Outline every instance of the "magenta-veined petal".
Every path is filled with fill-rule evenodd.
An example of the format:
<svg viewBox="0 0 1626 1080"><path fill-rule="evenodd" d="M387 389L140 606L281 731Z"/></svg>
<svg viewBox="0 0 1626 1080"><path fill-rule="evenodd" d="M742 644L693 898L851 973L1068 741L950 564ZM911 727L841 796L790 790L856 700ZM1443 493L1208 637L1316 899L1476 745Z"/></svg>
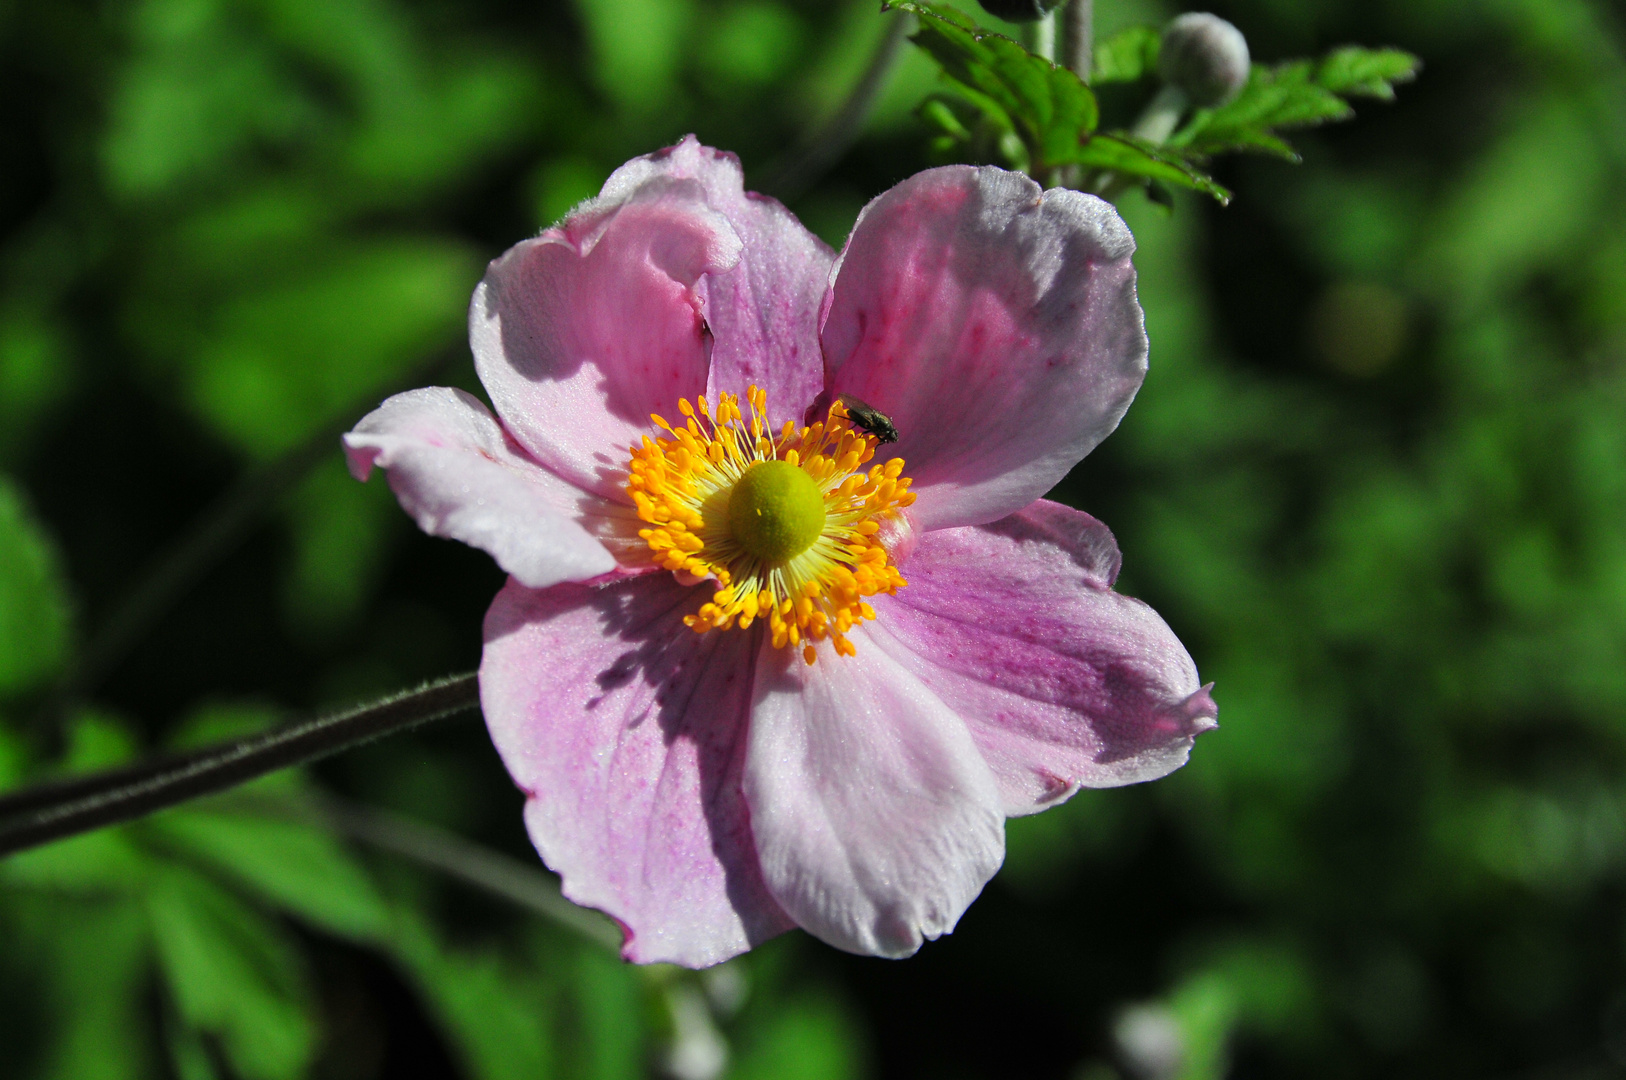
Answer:
<svg viewBox="0 0 1626 1080"><path fill-rule="evenodd" d="M492 263L470 302L470 336L477 372L506 426L534 457L570 482L611 499L627 501L622 487L628 448L650 431L650 413L675 416L677 400L704 392L710 363L697 283L704 274L726 272L738 263L742 244L724 216L709 208L699 181L655 177L619 198L596 199L535 239L518 244Z"/></svg>
<svg viewBox="0 0 1626 1080"><path fill-rule="evenodd" d="M786 419L802 421L804 411L824 387L824 372L818 337L820 306L828 285L836 254L775 199L745 191L738 157L702 145L691 135L675 146L627 162L610 177L600 198L620 198L657 176L699 181L709 206L724 216L744 243L739 264L731 270L708 275L700 282L705 314L714 338L707 392L713 401L723 392L743 395L749 384L766 390L770 418L776 427Z"/></svg>
<svg viewBox="0 0 1626 1080"><path fill-rule="evenodd" d="M905 460L918 497L911 514L924 530L989 522L1013 513L1045 493L1118 424L1144 377L1148 349L1132 266L1133 238L1110 203L1064 188L1045 191L1020 174L990 167L949 166L919 173L873 200L862 213L842 254L821 332L831 392L851 394L892 417L902 437L891 451Z"/></svg>
<svg viewBox="0 0 1626 1080"><path fill-rule="evenodd" d="M352 473L365 482L374 466L383 467L401 505L426 533L459 540L489 552L503 569L527 585L538 588L569 580L587 580L615 569L612 554L582 526L582 519L603 516L603 500L568 484L537 464L505 432L483 404L464 391L436 386L394 395L342 437Z"/></svg>
<svg viewBox="0 0 1626 1080"><path fill-rule="evenodd" d="M527 796L525 821L544 862L562 875L565 896L617 918L628 935L622 953L633 962L667 961L697 968L718 963L792 926L763 885L740 781L758 633L695 634L680 621L700 603L696 589L678 586L669 574L656 574L602 587L564 585L538 592L511 581L499 594L487 615L480 678L482 706L493 740L512 777Z"/></svg>
<svg viewBox="0 0 1626 1080"><path fill-rule="evenodd" d="M925 535L903 569L910 584L895 595L874 598L878 619L866 625L877 645L962 717L985 759L998 777L1007 815L1041 810L1085 787L1115 786L1158 778L1185 764L1195 735L1215 727L1216 708L1188 653L1162 619L1148 605L1110 590L1120 560L1108 529L1089 515L1043 500L1020 513L989 525L938 531Z"/></svg>
<svg viewBox="0 0 1626 1080"><path fill-rule="evenodd" d="M962 722L926 686L854 628L855 657L838 657L825 645L816 664L805 666L795 650L776 650L765 643L759 665L743 781L762 871L771 893L796 922L829 944L851 952L897 957L912 954L924 941L949 932L1004 859L1003 817L997 784Z"/></svg>

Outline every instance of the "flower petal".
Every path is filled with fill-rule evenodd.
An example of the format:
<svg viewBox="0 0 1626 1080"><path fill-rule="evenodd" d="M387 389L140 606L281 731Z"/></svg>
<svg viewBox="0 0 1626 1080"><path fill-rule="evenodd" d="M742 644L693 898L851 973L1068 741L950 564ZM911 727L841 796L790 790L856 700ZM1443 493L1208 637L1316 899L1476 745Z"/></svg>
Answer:
<svg viewBox="0 0 1626 1080"><path fill-rule="evenodd" d="M922 530L982 523L1013 513L1043 494L1117 425L1144 377L1148 347L1131 265L1134 240L1112 206L1096 197L1058 188L1045 192L1025 176L991 167L950 166L921 172L881 195L864 209L842 255L820 334L832 393L849 393L891 416L901 434L895 453L905 459L918 499L912 512Z"/></svg>
<svg viewBox="0 0 1626 1080"><path fill-rule="evenodd" d="M776 650L765 643L759 665L743 782L760 861L769 889L796 922L831 945L853 952L897 957L914 953L925 939L948 933L1004 859L1003 817L995 781L963 725L927 687L865 639L862 629L854 628L855 657L837 657L826 647L817 664L806 667L793 650Z"/></svg>
<svg viewBox="0 0 1626 1080"><path fill-rule="evenodd" d="M1080 787L1108 787L1155 779L1185 764L1195 735L1214 727L1217 710L1187 651L1151 607L1110 590L1120 562L1117 547L1108 529L1087 514L1042 500L1022 512L990 525L938 531L925 535L903 569L910 584L895 595L873 597L878 620L865 624L877 645L958 713L999 781L1007 815L1029 814L1069 796Z"/></svg>
<svg viewBox="0 0 1626 1080"><path fill-rule="evenodd" d="M387 469L389 482L402 506L426 533L462 541L489 552L503 569L531 587L544 587L561 581L590 579L615 569L615 558L577 520L599 500L567 484L533 461L505 432L481 402L461 390L435 386L394 395L342 437L353 476L365 482L375 465Z"/></svg>
<svg viewBox="0 0 1626 1080"><path fill-rule="evenodd" d="M701 279L705 316L715 338L707 393L713 401L721 391L742 394L752 383L766 390L771 419L777 424L789 419L801 422L804 411L824 387L824 373L818 338L819 308L828 286L836 253L805 228L778 200L745 191L738 157L702 145L691 134L677 145L626 163L606 182L603 198L633 191L653 177L692 179L703 185L709 207L723 214L745 245L736 268Z"/></svg>
<svg viewBox="0 0 1626 1080"><path fill-rule="evenodd" d="M566 585L536 592L511 581L498 595L486 618L480 677L482 706L495 744L516 783L528 794L525 821L544 862L562 875L566 897L614 916L627 932L623 956L637 962L668 961L698 968L720 962L792 926L762 883L740 780L757 636L750 633L694 634L680 619L698 605L695 589L680 587L669 574L656 574L605 587Z"/></svg>
<svg viewBox="0 0 1626 1080"><path fill-rule="evenodd" d="M491 264L470 305L470 338L478 374L510 432L542 463L572 483L617 501L627 501L622 488L626 451L648 431L650 412L674 413L677 400L704 392L709 365L697 283L702 275L730 270L738 263L742 243L724 217L708 207L698 181L654 177L632 190L586 203L560 225L514 247Z"/></svg>

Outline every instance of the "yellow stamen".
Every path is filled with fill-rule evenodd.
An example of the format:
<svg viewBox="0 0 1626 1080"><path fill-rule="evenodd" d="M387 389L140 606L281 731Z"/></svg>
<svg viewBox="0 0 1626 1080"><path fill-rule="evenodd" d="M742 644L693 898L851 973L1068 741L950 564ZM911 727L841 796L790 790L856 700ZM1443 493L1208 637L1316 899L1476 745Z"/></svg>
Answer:
<svg viewBox="0 0 1626 1080"><path fill-rule="evenodd" d="M766 392L753 385L747 389L748 419L741 411L738 395L721 394L713 406L703 397L677 402L685 423L677 428L655 413L650 420L659 433L632 447L626 490L646 528L639 530L653 565L716 583L711 598L683 621L696 632L748 627L761 620L775 648L799 648L806 663L816 662L815 642L830 640L837 655L856 655L847 632L877 612L863 597L894 593L907 583L878 539L882 520L896 516L915 499L898 457L869 467L879 443L872 435L853 427L842 403L832 404L825 421L804 427L787 420L775 437L767 422ZM760 470L743 489L739 483L749 469L773 461L777 479L765 486ZM795 479L782 472L787 468L801 470Z"/></svg>

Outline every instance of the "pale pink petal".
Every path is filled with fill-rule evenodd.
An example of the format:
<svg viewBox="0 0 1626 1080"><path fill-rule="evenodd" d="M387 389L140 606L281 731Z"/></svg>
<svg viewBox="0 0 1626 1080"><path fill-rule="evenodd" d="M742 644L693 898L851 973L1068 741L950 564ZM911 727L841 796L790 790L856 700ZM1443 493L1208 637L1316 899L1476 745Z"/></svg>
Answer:
<svg viewBox="0 0 1626 1080"><path fill-rule="evenodd" d="M838 657L825 645L816 665L806 666L795 650L764 649L758 670L743 783L762 869L768 888L796 922L828 943L851 952L898 957L914 953L923 941L949 932L1004 858L1003 817L997 785L962 722L923 684L855 629L856 657Z"/></svg>
<svg viewBox="0 0 1626 1080"><path fill-rule="evenodd" d="M510 581L487 613L480 677L482 705L493 740L511 775L528 796L524 820L544 861L562 875L566 897L616 917L627 933L623 956L637 962L667 961L701 968L744 951L793 925L763 886L740 779L758 633L695 634L680 621L701 603L701 591L680 586L666 573L600 587L564 585L537 592Z"/></svg>
<svg viewBox="0 0 1626 1080"><path fill-rule="evenodd" d="M697 283L703 274L723 272L737 265L742 243L724 217L708 207L699 182L656 177L620 198L589 202L559 226L514 247L492 264L470 303L470 338L478 374L509 431L534 457L568 481L612 499L626 501L622 487L629 447L650 431L650 413L675 416L677 399L705 391L709 360Z"/></svg>
<svg viewBox="0 0 1626 1080"><path fill-rule="evenodd" d="M1039 498L1118 424L1144 377L1148 347L1131 264L1133 238L1111 205L1091 195L1058 188L1045 192L1023 175L991 167L948 166L919 173L872 201L861 215L840 260L821 333L831 392L851 394L892 417L902 437L884 456L902 456L919 498L912 513L925 530L997 520Z"/></svg>
<svg viewBox="0 0 1626 1080"><path fill-rule="evenodd" d="M1006 814L1032 813L1087 787L1115 786L1159 778L1185 763L1195 736L1215 726L1216 709L1185 648L1151 607L1110 590L1120 562L1117 547L1108 529L1087 514L1044 500L994 524L927 533L902 569L910 584L895 595L873 598L878 620L865 624L876 644L961 716L1000 784Z"/></svg>
<svg viewBox="0 0 1626 1080"><path fill-rule="evenodd" d="M702 145L691 135L677 145L628 162L607 180L602 198L623 197L656 176L695 180L703 185L709 206L723 215L745 244L739 265L731 270L701 279L705 315L714 338L707 394L714 400L721 391L743 395L749 385L758 385L767 392L769 412L775 426L789 418L800 422L806 409L824 386L824 373L818 338L819 311L836 255L777 200L745 191L738 157Z"/></svg>
<svg viewBox="0 0 1626 1080"><path fill-rule="evenodd" d="M375 465L387 469L389 482L401 504L425 532L462 541L489 552L503 569L531 587L544 587L561 581L589 579L613 570L617 564L609 551L582 526L583 515L602 517L602 500L564 482L533 461L505 432L481 402L461 390L435 386L395 395L359 422L343 439L352 474L365 482Z"/></svg>

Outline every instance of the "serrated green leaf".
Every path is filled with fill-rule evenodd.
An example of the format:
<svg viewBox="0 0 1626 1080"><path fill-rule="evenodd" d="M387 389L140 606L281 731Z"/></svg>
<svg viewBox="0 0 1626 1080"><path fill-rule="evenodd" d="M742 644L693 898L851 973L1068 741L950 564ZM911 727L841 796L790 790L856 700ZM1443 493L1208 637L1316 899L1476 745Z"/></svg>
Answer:
<svg viewBox="0 0 1626 1080"><path fill-rule="evenodd" d="M1096 134L1067 162L1173 184L1210 195L1223 205L1230 201L1230 192L1180 157L1124 132Z"/></svg>
<svg viewBox="0 0 1626 1080"><path fill-rule="evenodd" d="M21 489L8 478L0 474L0 699L39 685L58 670L66 657L71 631L70 606L67 589L55 545L32 512Z"/></svg>
<svg viewBox="0 0 1626 1080"><path fill-rule="evenodd" d="M1254 65L1248 85L1235 100L1214 110L1198 110L1187 124L1169 140L1169 144L1201 158L1228 151L1258 151L1297 159L1290 147L1272 133L1276 129L1302 127L1349 119L1354 110L1337 95L1312 80L1312 61L1296 61L1272 67Z"/></svg>
<svg viewBox="0 0 1626 1080"><path fill-rule="evenodd" d="M236 882L268 902L311 925L352 940L376 943L387 936L391 925L390 912L367 874L339 842L316 827L239 808L217 806L173 811L154 818L147 826L151 836L167 850L176 850Z"/></svg>
<svg viewBox="0 0 1626 1080"><path fill-rule="evenodd" d="M960 12L904 1L893 6L917 15L920 27L912 40L937 60L947 78L987 100L1000 111L1027 148L1029 169L1037 172L1068 161L1081 141L1094 131L1100 119L1095 96L1075 73L1033 54L1012 39L984 30Z"/></svg>
<svg viewBox="0 0 1626 1080"><path fill-rule="evenodd" d="M1093 66L1090 80L1091 84L1135 81L1155 71L1161 42L1160 32L1153 26L1131 27L1097 43L1093 51Z"/></svg>
<svg viewBox="0 0 1626 1080"><path fill-rule="evenodd" d="M1344 96L1363 96L1386 100L1394 100L1394 84L1413 81L1421 67L1421 60L1413 54L1395 48L1369 49L1348 45L1335 50L1324 57L1316 68L1314 81L1325 89Z"/></svg>
<svg viewBox="0 0 1626 1080"><path fill-rule="evenodd" d="M317 1030L298 953L273 924L222 889L194 873L170 867L157 875L147 895L148 911L161 968L180 1015L189 1025L216 1035L234 1071L246 1080L298 1080L315 1055Z"/></svg>

